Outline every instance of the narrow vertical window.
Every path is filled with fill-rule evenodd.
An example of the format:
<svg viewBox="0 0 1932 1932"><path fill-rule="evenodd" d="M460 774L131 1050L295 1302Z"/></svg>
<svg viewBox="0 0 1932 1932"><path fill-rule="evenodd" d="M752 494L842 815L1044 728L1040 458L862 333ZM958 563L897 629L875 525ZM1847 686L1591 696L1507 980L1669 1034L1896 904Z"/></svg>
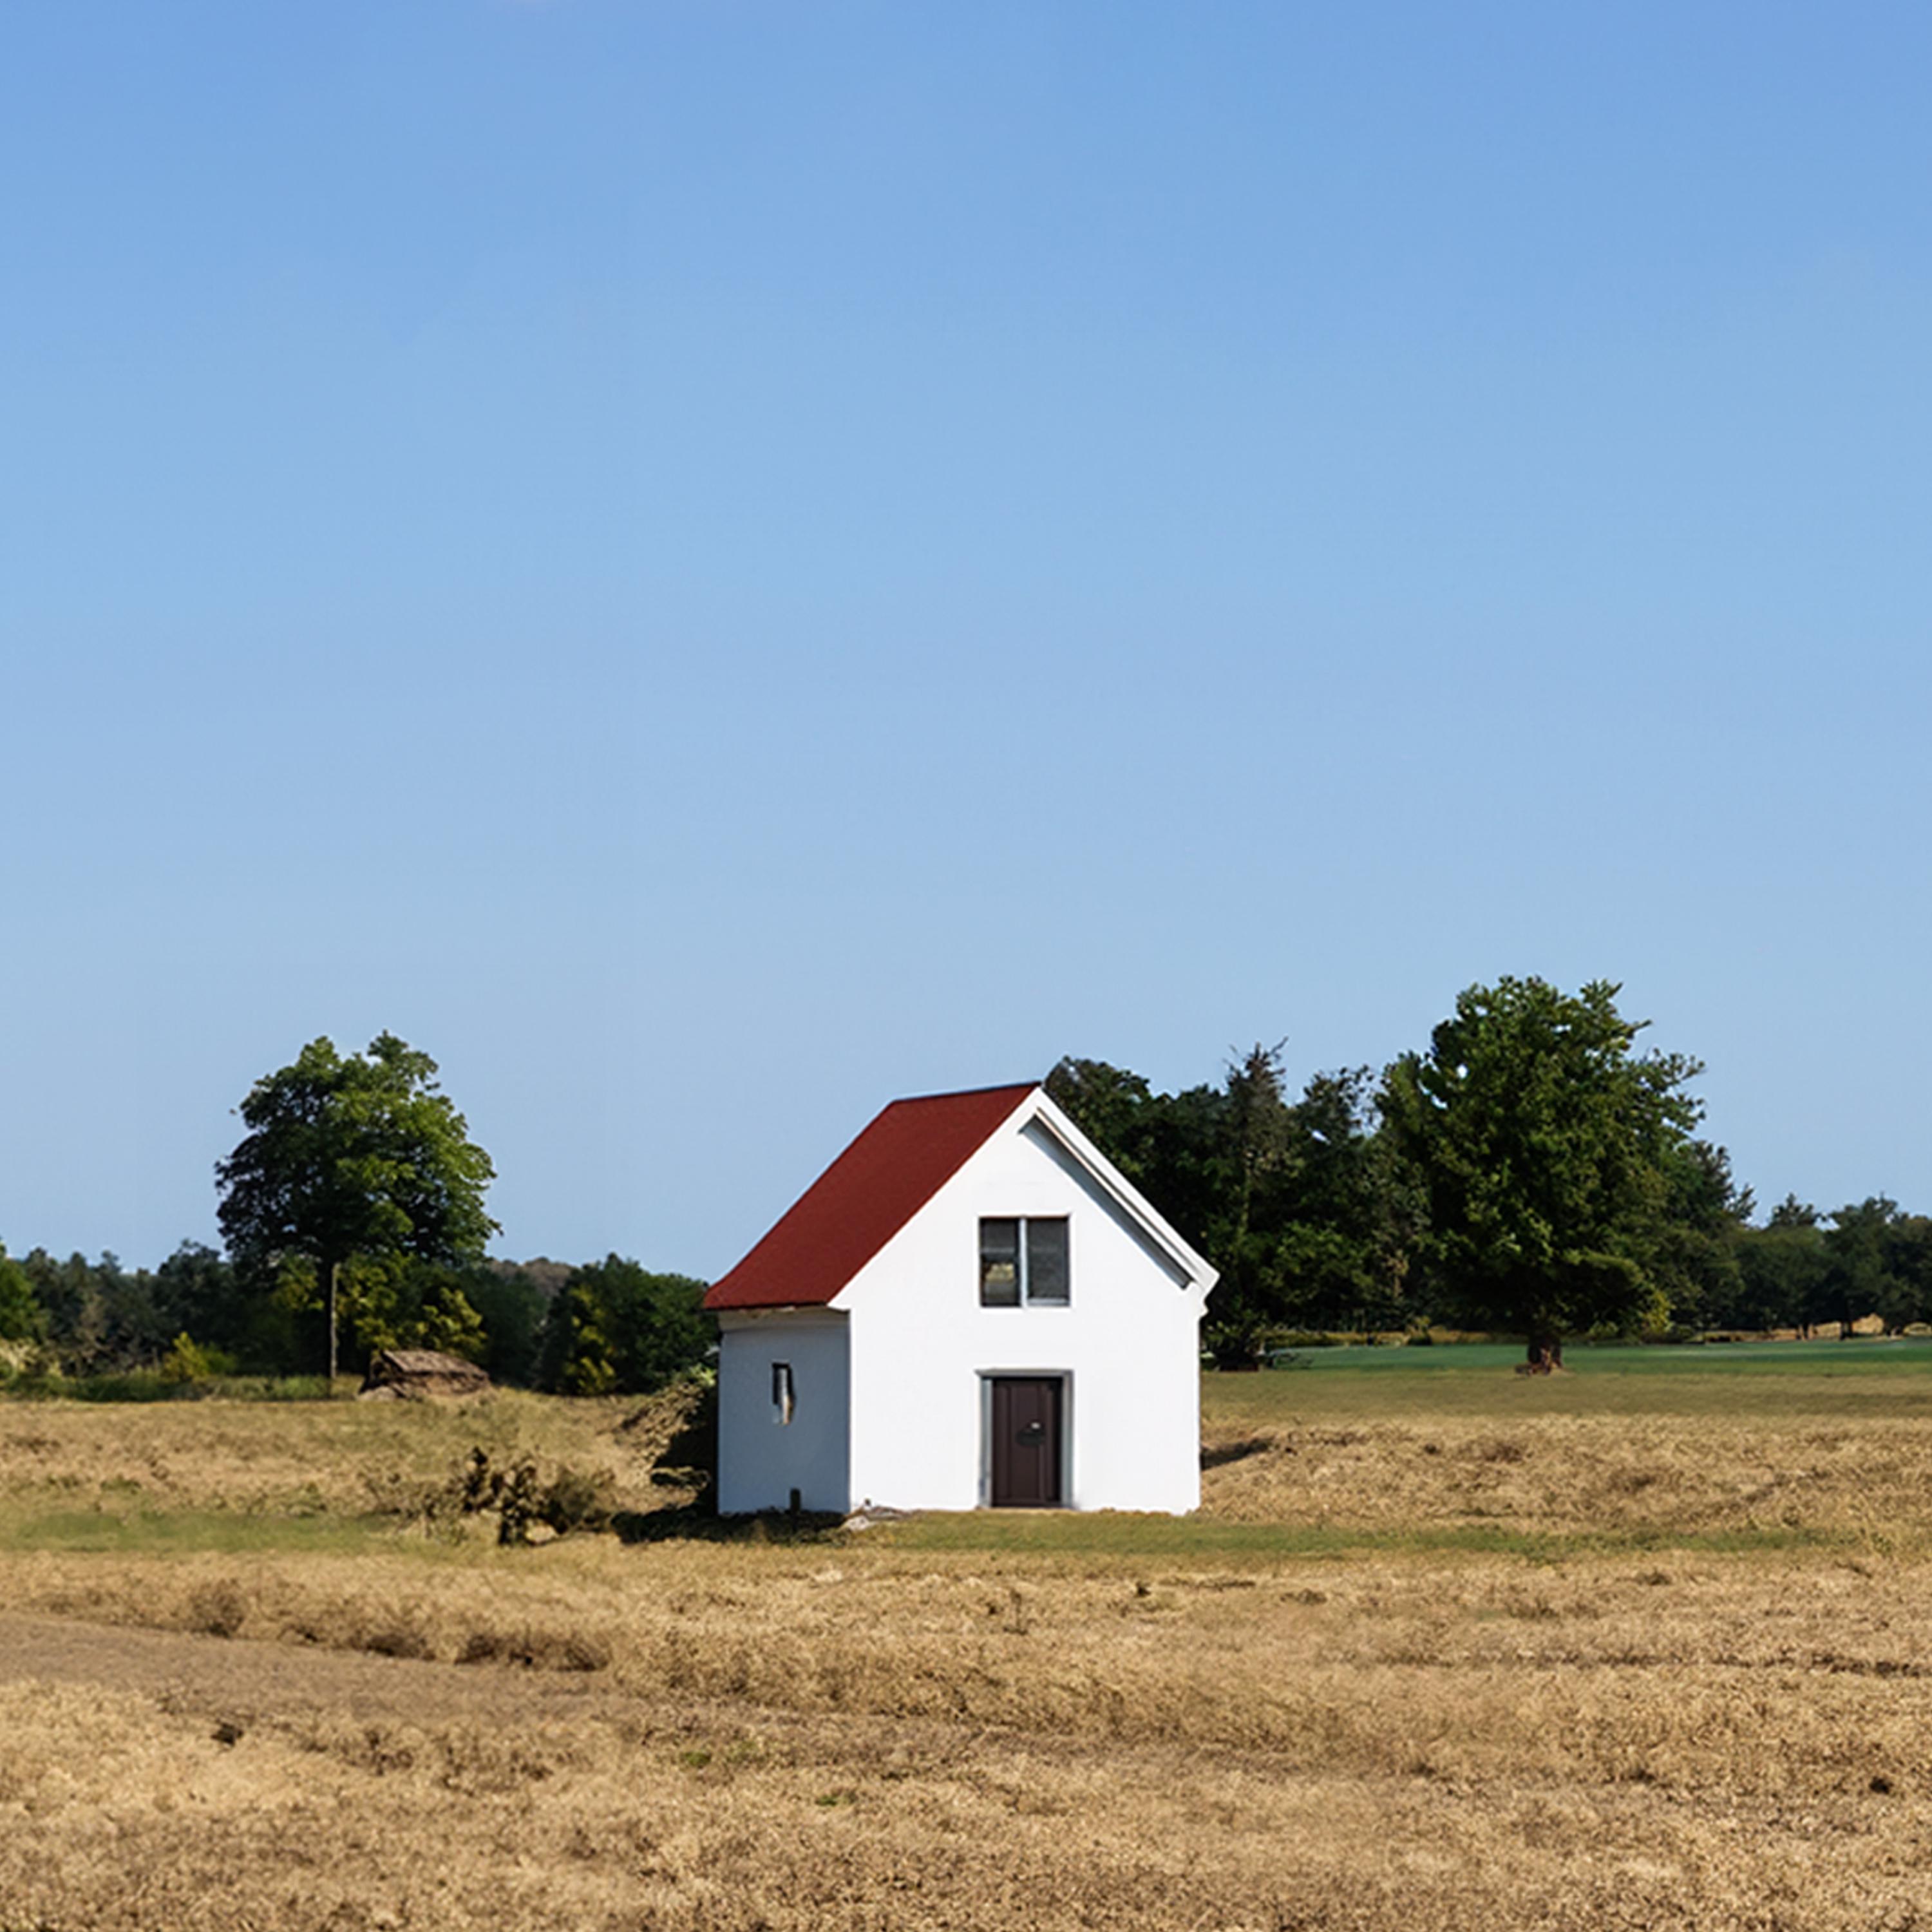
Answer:
<svg viewBox="0 0 1932 1932"><path fill-rule="evenodd" d="M782 1425L789 1425L794 1412L794 1392L792 1368L788 1362L773 1362L771 1366L771 1395L773 1421Z"/></svg>
<svg viewBox="0 0 1932 1932"><path fill-rule="evenodd" d="M980 1222L980 1301L985 1306L1018 1306L1021 1300L1020 1268L1020 1222L1016 1219L983 1219Z"/></svg>
<svg viewBox="0 0 1932 1932"><path fill-rule="evenodd" d="M1070 1300L1067 1221L1066 1218L1029 1219L1024 1222L1026 1300L1030 1304L1066 1304Z"/></svg>

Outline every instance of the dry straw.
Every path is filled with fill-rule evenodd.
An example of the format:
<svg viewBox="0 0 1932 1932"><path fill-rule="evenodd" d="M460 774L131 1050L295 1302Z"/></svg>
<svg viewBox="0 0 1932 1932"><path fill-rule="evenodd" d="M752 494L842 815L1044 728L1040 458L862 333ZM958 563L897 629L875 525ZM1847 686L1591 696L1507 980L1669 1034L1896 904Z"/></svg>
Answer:
<svg viewBox="0 0 1932 1932"><path fill-rule="evenodd" d="M991 1525L919 1525L794 1543L566 1538L542 1550L502 1550L439 1504L470 1448L606 1473L628 1509L679 1500L650 1476L676 1429L618 1406L496 1399L457 1408L0 1408L0 1926L857 1927L1870 1928L1932 1923L1932 1888L1916 1850L1932 1831L1932 1622L1926 1450L1892 1384L1780 1390L1754 1407L1717 1394L1508 1388L1481 1404L1446 1379L1306 1376L1214 1385L1202 1519L1054 1527L1011 1547Z"/></svg>

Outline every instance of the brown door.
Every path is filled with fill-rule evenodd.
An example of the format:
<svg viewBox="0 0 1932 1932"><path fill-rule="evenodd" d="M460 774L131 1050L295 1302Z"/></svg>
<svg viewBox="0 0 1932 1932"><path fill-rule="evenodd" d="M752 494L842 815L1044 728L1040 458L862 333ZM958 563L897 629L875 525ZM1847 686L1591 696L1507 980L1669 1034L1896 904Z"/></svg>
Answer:
<svg viewBox="0 0 1932 1932"><path fill-rule="evenodd" d="M1038 1507L1058 1505L1061 1501L1062 1383L1058 1378L998 1376L992 1379L992 1504L996 1507Z"/></svg>

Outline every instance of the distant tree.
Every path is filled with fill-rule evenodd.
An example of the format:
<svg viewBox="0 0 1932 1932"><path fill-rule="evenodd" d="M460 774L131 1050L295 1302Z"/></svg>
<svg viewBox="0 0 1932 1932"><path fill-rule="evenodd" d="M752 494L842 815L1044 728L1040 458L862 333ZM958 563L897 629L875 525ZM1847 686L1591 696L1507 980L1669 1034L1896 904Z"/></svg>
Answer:
<svg viewBox="0 0 1932 1932"><path fill-rule="evenodd" d="M78 1251L60 1262L37 1247L20 1264L46 1316L46 1337L69 1369L86 1372L143 1365L157 1360L167 1340L153 1299L153 1277L143 1270L129 1274L111 1252L91 1263Z"/></svg>
<svg viewBox="0 0 1932 1932"><path fill-rule="evenodd" d="M1408 1254L1415 1211L1376 1126L1366 1068L1313 1075L1297 1100L1288 1097L1281 1046L1257 1046L1229 1060L1222 1086L1156 1094L1142 1077L1099 1060L1063 1059L1048 1077L1048 1089L1108 1156L1221 1273L1204 1322L1204 1340L1222 1366L1251 1366L1271 1328L1380 1325L1404 1318Z"/></svg>
<svg viewBox="0 0 1932 1932"><path fill-rule="evenodd" d="M1673 1323L1696 1329L1749 1325L1738 1318L1744 1280L1738 1252L1738 1235L1748 1222L1754 1204L1750 1190L1735 1183L1727 1150L1705 1140L1685 1138L1666 1148L1662 1162L1665 1190L1660 1222L1651 1244L1648 1260L1656 1284L1666 1298Z"/></svg>
<svg viewBox="0 0 1932 1932"><path fill-rule="evenodd" d="M1174 1095L1155 1094L1144 1077L1102 1061L1067 1057L1058 1062L1044 1082L1048 1093L1186 1239L1206 1253L1210 1227L1222 1214L1229 1184L1225 1155L1226 1100L1223 1093L1202 1086Z"/></svg>
<svg viewBox="0 0 1932 1932"><path fill-rule="evenodd" d="M360 1354L366 1358L388 1348L433 1349L471 1360L481 1360L487 1345L482 1320L466 1292L472 1269L394 1253L382 1256L356 1256L340 1268L340 1312Z"/></svg>
<svg viewBox="0 0 1932 1932"><path fill-rule="evenodd" d="M1772 1208L1768 1220L1768 1228L1775 1231L1816 1228L1822 1219L1817 1209L1810 1204L1800 1202L1795 1193L1789 1193Z"/></svg>
<svg viewBox="0 0 1932 1932"><path fill-rule="evenodd" d="M188 1336L194 1343L266 1369L286 1366L292 1332L286 1310L263 1322L256 1304L243 1288L233 1264L217 1250L193 1240L183 1240L153 1273L152 1292L160 1330Z"/></svg>
<svg viewBox="0 0 1932 1932"><path fill-rule="evenodd" d="M32 1278L20 1263L8 1257L4 1244L0 1244L0 1342L26 1342L40 1340L46 1331L46 1316L34 1292Z"/></svg>
<svg viewBox="0 0 1932 1932"><path fill-rule="evenodd" d="M76 1250L64 1261L56 1260L46 1249L36 1246L20 1262L44 1317L47 1338L67 1360L86 1366L98 1357L106 1327L98 1283L85 1256Z"/></svg>
<svg viewBox="0 0 1932 1932"><path fill-rule="evenodd" d="M1806 1333L1826 1304L1830 1262L1816 1211L1789 1199L1773 1210L1766 1227L1741 1228L1732 1238L1740 1282L1730 1319L1736 1327L1767 1330L1790 1328Z"/></svg>
<svg viewBox="0 0 1932 1932"><path fill-rule="evenodd" d="M146 1269L126 1270L112 1253L104 1253L94 1270L103 1323L102 1356L106 1364L148 1366L158 1361L168 1344L171 1333L155 1298L155 1277Z"/></svg>
<svg viewBox="0 0 1932 1932"><path fill-rule="evenodd" d="M1887 1265L1898 1290L1879 1310L1885 1317L1888 1333L1898 1334L1910 1324L1932 1321L1932 1216L1901 1213L1887 1232Z"/></svg>
<svg viewBox="0 0 1932 1932"><path fill-rule="evenodd" d="M1894 1333L1915 1316L1914 1285L1896 1272L1894 1264L1900 1258L1901 1218L1897 1203L1886 1196L1876 1196L1836 1210L1822 1239L1828 1262L1822 1283L1820 1318L1838 1323L1840 1338L1850 1336L1857 1321L1877 1314Z"/></svg>
<svg viewBox="0 0 1932 1932"><path fill-rule="evenodd" d="M1228 1153L1230 1132L1226 1090L1202 1084L1156 1097L1147 1120L1145 1168L1139 1184L1150 1201L1188 1241L1219 1268L1224 1260L1216 1246L1220 1231L1229 1221L1235 1172Z"/></svg>
<svg viewBox="0 0 1932 1932"><path fill-rule="evenodd" d="M1214 1262L1221 1276L1210 1296L1202 1334L1218 1363L1252 1366L1262 1331L1281 1312L1286 1262L1279 1200L1291 1163L1291 1121L1282 1089L1281 1049L1258 1046L1230 1064L1221 1089L1199 1087L1172 1095L1154 1095L1143 1078L1100 1061L1064 1058L1048 1078L1048 1091L1185 1238Z"/></svg>
<svg viewBox="0 0 1932 1932"><path fill-rule="evenodd" d="M646 1393L664 1386L704 1360L716 1340L716 1324L701 1307L706 1284L682 1275L650 1273L637 1262L613 1254L603 1262L578 1268L552 1304L542 1342L538 1371L541 1386L566 1394Z"/></svg>
<svg viewBox="0 0 1932 1932"><path fill-rule="evenodd" d="M1102 1061L1064 1056L1049 1072L1044 1084L1047 1092L1125 1176L1138 1185L1146 1179L1154 1099L1147 1081L1140 1076Z"/></svg>
<svg viewBox="0 0 1932 1932"><path fill-rule="evenodd" d="M1312 1075L1292 1109L1289 1184L1280 1206L1288 1248L1284 1318L1305 1328L1349 1330L1399 1328L1418 1312L1410 1296L1411 1254L1420 1232L1420 1202L1397 1164L1376 1118L1370 1070L1361 1066Z"/></svg>
<svg viewBox="0 0 1932 1932"><path fill-rule="evenodd" d="M1221 1145L1208 1166L1221 1183L1221 1195L1206 1229L1206 1249L1220 1271L1202 1330L1219 1366L1252 1366L1262 1333L1284 1310L1294 1251L1285 1208L1295 1157L1294 1123L1284 1089L1282 1043L1270 1048L1258 1043L1228 1068L1220 1114Z"/></svg>
<svg viewBox="0 0 1932 1932"><path fill-rule="evenodd" d="M538 1376L539 1347L550 1300L537 1280L524 1269L499 1262L472 1266L463 1275L463 1293L482 1321L484 1339L480 1363L496 1382L530 1386Z"/></svg>
<svg viewBox="0 0 1932 1932"><path fill-rule="evenodd" d="M497 1228L483 1204L494 1170L487 1154L469 1138L465 1120L436 1085L434 1060L385 1032L362 1054L343 1058L326 1037L310 1042L290 1065L260 1079L239 1107L248 1134L217 1169L220 1228L238 1268L252 1286L322 1302L327 1308L328 1370L337 1368L339 1294L350 1263L360 1263L365 1286L403 1262L460 1264L482 1257L487 1237Z"/></svg>
<svg viewBox="0 0 1932 1932"><path fill-rule="evenodd" d="M1560 1364L1563 1338L1598 1327L1636 1327L1660 1321L1666 1310L1653 1268L1671 1192L1671 1162L1682 1159L1701 1108L1682 1089L1701 1068L1684 1056L1633 1052L1641 1026L1617 1012L1615 985L1598 980L1570 996L1540 980L1507 978L1460 994L1453 1016L1436 1028L1428 1052L1403 1055L1385 1072L1380 1104L1396 1151L1412 1171L1428 1207L1427 1253L1443 1292L1472 1324L1524 1334L1533 1365Z"/></svg>

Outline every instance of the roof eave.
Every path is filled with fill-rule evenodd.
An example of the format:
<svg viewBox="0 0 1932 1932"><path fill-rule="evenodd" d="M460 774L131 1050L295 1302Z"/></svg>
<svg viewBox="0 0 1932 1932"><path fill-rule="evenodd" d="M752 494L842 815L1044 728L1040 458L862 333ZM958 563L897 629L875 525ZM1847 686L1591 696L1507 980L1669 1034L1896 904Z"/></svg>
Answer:
<svg viewBox="0 0 1932 1932"><path fill-rule="evenodd" d="M1063 1144L1093 1180L1132 1220L1184 1277L1188 1288L1206 1294L1219 1280L1219 1271L1198 1253L1042 1088L1036 1089L1016 1112L1037 1118Z"/></svg>

